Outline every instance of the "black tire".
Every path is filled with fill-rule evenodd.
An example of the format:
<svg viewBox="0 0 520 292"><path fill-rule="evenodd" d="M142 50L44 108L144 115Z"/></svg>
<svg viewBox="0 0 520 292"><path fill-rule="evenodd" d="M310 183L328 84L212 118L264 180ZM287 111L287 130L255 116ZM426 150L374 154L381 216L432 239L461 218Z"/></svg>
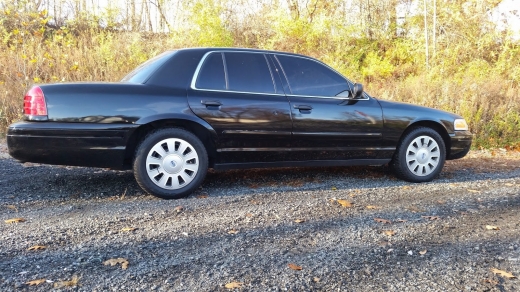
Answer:
<svg viewBox="0 0 520 292"><path fill-rule="evenodd" d="M183 129L175 128L165 128L151 132L145 137L137 148L134 160L133 167L134 175L137 182L142 189L148 193L164 199L178 199L188 196L200 186L204 179L208 168L208 158L206 150L202 142L192 133Z"/></svg>
<svg viewBox="0 0 520 292"><path fill-rule="evenodd" d="M397 147L395 154L390 164L396 176L404 180L412 182L427 182L433 180L441 171L444 165L446 158L445 144L439 133L430 128L422 127L418 127L405 134Z"/></svg>

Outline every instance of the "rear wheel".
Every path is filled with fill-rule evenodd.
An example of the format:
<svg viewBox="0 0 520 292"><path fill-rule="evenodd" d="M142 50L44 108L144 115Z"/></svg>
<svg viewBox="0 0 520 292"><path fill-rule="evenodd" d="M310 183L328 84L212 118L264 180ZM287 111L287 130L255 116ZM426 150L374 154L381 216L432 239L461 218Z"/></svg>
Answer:
<svg viewBox="0 0 520 292"><path fill-rule="evenodd" d="M441 136L434 130L430 128L420 127L414 129L406 134L398 146L394 155L391 165L394 171L399 178L412 182L425 182L430 181L438 175L442 169L446 158L445 144Z"/></svg>
<svg viewBox="0 0 520 292"><path fill-rule="evenodd" d="M159 129L151 133L147 136L138 147L134 161L133 169L136 180L143 190L157 197L168 199L178 199L189 195L200 186L206 174L208 166L208 162L207 153L203 144L196 136L186 130L175 128Z"/></svg>

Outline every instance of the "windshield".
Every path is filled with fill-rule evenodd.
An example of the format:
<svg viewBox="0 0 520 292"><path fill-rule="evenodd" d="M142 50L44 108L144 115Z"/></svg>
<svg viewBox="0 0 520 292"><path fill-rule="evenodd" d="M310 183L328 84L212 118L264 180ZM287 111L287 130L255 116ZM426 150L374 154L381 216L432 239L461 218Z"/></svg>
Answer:
<svg viewBox="0 0 520 292"><path fill-rule="evenodd" d="M167 51L153 58L148 60L137 67L131 72L124 77L121 81L122 82L136 83L143 84L148 80L152 73L156 71L160 67L169 59L174 52L170 51Z"/></svg>

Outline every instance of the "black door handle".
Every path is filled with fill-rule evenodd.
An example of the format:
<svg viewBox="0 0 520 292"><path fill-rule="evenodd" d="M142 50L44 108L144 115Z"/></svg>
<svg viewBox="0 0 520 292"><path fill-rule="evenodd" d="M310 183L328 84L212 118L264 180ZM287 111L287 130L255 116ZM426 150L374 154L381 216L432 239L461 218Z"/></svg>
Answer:
<svg viewBox="0 0 520 292"><path fill-rule="evenodd" d="M208 106L220 106L223 104L220 101L216 100L209 101L207 100L201 100L201 104Z"/></svg>
<svg viewBox="0 0 520 292"><path fill-rule="evenodd" d="M313 108L312 106L308 105L294 105L293 107L296 109L300 110L301 113L310 113L310 112Z"/></svg>

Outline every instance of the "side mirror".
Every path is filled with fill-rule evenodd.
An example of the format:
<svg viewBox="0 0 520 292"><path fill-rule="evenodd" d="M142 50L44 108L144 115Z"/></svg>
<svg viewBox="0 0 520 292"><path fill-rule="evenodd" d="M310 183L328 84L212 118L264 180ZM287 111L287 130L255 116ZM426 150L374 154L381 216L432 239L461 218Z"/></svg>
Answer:
<svg viewBox="0 0 520 292"><path fill-rule="evenodd" d="M363 91L363 85L359 83L356 83L353 85L352 94L353 99L358 99L362 97Z"/></svg>

